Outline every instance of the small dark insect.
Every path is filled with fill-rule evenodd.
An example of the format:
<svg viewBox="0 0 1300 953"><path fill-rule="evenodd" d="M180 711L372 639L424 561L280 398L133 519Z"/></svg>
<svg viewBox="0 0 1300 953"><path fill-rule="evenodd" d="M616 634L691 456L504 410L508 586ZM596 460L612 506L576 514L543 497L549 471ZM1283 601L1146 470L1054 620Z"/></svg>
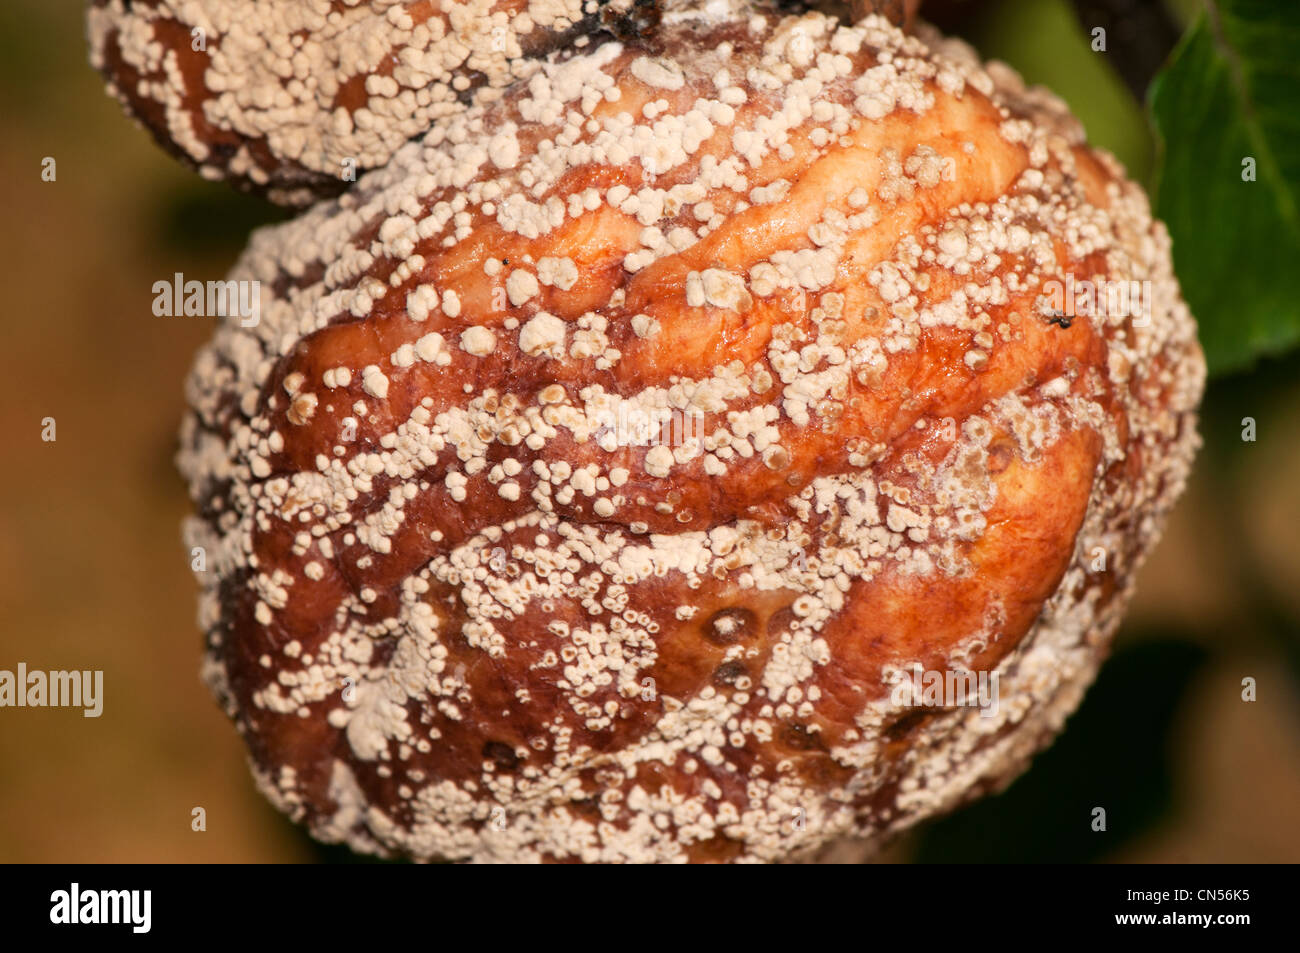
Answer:
<svg viewBox="0 0 1300 953"><path fill-rule="evenodd" d="M1057 325L1063 329L1068 329L1072 323L1072 318L1059 311L1053 310L1047 313L1046 318L1047 323Z"/></svg>

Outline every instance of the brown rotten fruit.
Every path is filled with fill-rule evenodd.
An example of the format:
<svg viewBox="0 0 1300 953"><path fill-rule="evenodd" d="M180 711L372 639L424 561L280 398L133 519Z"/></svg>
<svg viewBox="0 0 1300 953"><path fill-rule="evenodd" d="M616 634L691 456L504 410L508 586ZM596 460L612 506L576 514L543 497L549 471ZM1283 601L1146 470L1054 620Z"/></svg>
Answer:
<svg viewBox="0 0 1300 953"><path fill-rule="evenodd" d="M261 789L318 838L381 854L479 860L685 861L804 859L846 835L875 844L916 821L1007 783L1059 729L1092 678L1192 459L1204 362L1171 269L1168 236L1113 158L1089 146L1060 102L926 29L909 37L876 16L849 27L822 15L713 4L674 9L641 41L599 43L438 124L343 196L257 235L232 276L263 288L261 323L226 322L194 366L180 463L199 509L187 536L209 553L200 617L209 637L205 675L246 738ZM997 704L936 706L898 689L913 672L997 675ZM1072 280L1106 288L1147 281L1144 311L1076 307L1053 290Z"/></svg>

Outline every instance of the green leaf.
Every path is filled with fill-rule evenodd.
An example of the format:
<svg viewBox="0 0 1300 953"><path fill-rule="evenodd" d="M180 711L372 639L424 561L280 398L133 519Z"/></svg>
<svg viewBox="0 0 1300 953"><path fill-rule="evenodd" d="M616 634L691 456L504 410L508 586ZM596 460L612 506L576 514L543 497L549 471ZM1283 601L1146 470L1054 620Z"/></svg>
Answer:
<svg viewBox="0 0 1300 953"><path fill-rule="evenodd" d="M1171 231L1176 270L1186 299L1198 321L1211 374L1221 374L1247 367L1259 356L1284 351L1300 341L1300 5L1296 0L1207 0L1205 11L1183 39L1167 67L1151 85L1150 103L1162 150L1155 194L1157 212ZM1247 158L1254 160L1254 181L1244 181Z"/></svg>

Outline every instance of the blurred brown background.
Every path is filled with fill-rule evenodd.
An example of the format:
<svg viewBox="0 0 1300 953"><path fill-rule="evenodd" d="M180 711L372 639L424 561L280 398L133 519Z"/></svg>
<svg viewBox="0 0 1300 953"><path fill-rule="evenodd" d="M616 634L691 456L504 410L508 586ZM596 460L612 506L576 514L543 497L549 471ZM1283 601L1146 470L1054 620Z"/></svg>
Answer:
<svg viewBox="0 0 1300 953"><path fill-rule="evenodd" d="M88 720L76 709L0 709L0 861L293 861L350 859L346 852L316 847L260 799L245 769L241 743L197 678L200 645L193 582L178 530L189 503L172 463L184 378L194 351L211 331L210 319L152 316L152 284L178 271L204 281L227 271L252 228L282 215L266 204L204 182L169 159L125 117L86 63L81 7L75 0L9 0L0 7L0 193L7 220L0 234L3 310L0 501L0 669L103 669L104 715ZM910 835L887 854L889 860L1300 861L1300 360L1291 357L1211 387L1202 426L1207 445L1165 540L1141 577L1139 597L1097 686L1060 739L1012 789ZM1104 55L1090 52L1065 0L949 1L939 13L979 45L1066 96L1098 142L1115 151L1138 179L1149 176L1153 152L1141 111ZM1088 829L1092 806L1108 809L1108 833ZM57 419L57 442L41 442L41 419ZM1241 679L1258 682L1258 702L1241 701ZM207 811L207 832L191 832L191 809ZM1258 441L1240 439L1245 415L1258 421ZM41 182L41 162L56 159L57 181Z"/></svg>

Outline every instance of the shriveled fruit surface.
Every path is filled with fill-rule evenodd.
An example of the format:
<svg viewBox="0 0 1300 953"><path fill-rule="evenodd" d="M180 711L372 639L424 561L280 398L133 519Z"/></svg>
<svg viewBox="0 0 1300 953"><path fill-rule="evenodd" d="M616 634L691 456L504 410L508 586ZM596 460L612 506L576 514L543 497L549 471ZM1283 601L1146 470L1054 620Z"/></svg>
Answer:
<svg viewBox="0 0 1300 953"><path fill-rule="evenodd" d="M471 0L461 3L432 0L93 0L88 27L92 62L109 80L111 90L166 148L195 165L204 176L263 191L281 204L306 205L315 197L340 192L362 172L384 164L404 142L425 132L436 120L459 111L477 89L484 100L535 69L537 56L587 43L602 24L612 26L634 10L635 0Z"/></svg>
<svg viewBox="0 0 1300 953"><path fill-rule="evenodd" d="M637 861L802 859L847 834L872 842L1009 781L1064 723L1100 664L1140 563L1182 487L1194 449L1204 363L1170 267L1168 236L1112 158L1089 147L1061 103L923 27L909 37L876 16L849 27L823 15L714 5L677 10L638 42L601 42L441 121L342 196L255 236L231 278L262 282L263 312L254 328L227 321L193 367L180 463L199 509L187 537L210 554L200 614L209 641L205 675L248 740L257 781L274 802L323 840L419 859ZM921 706L895 689L912 670L997 674L996 706ZM1062 315L1047 290L1064 281L1149 282L1144 312Z"/></svg>

